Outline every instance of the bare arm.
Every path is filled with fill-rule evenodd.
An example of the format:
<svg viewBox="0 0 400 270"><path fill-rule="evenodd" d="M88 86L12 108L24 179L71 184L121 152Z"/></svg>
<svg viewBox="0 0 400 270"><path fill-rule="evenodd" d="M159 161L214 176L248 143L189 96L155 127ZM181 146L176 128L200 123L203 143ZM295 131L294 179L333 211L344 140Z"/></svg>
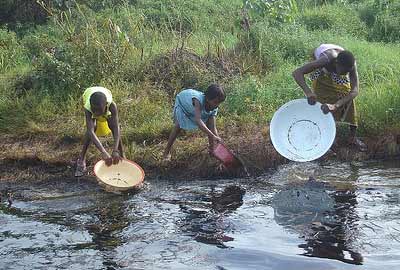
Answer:
<svg viewBox="0 0 400 270"><path fill-rule="evenodd" d="M118 113L117 107L115 103L113 102L112 102L109 107L109 109L111 113L110 121L112 125L113 129L114 142L114 146L113 151L118 151L119 143L120 139L120 129Z"/></svg>
<svg viewBox="0 0 400 270"><path fill-rule="evenodd" d="M193 99L195 108L195 120L200 129L201 130L205 133L211 138L212 138L216 140L220 140L220 138L210 130L202 120L201 117L201 108L200 103L197 99ZM215 124L214 125L215 127Z"/></svg>
<svg viewBox="0 0 400 270"><path fill-rule="evenodd" d="M218 132L216 128L216 120L215 116L211 116L209 119L209 128L213 134L219 137Z"/></svg>
<svg viewBox="0 0 400 270"><path fill-rule="evenodd" d="M91 140L95 145L98 150L103 154L108 154L95 133L94 126L94 121L93 121L91 112L85 109L85 117L86 121L87 131Z"/></svg>
<svg viewBox="0 0 400 270"><path fill-rule="evenodd" d="M207 125L211 131L215 136L219 137L216 127L215 116L210 116L208 120ZM212 151L214 148L214 138L212 136L208 136L209 142L209 151Z"/></svg>
<svg viewBox="0 0 400 270"><path fill-rule="evenodd" d="M357 66L355 63L353 70L349 73L351 89L348 95L347 95L341 99L338 100L335 104L336 107L340 107L344 105L353 99L358 95L359 91L359 82L358 75Z"/></svg>
<svg viewBox="0 0 400 270"><path fill-rule="evenodd" d="M313 71L319 68L321 68L328 64L330 60L330 57L322 57L317 60L315 60L304 65L298 68L294 71L293 71L292 75L296 82L302 89L306 96L308 97L312 94L314 94L312 90L310 89L305 80L305 74L311 73Z"/></svg>

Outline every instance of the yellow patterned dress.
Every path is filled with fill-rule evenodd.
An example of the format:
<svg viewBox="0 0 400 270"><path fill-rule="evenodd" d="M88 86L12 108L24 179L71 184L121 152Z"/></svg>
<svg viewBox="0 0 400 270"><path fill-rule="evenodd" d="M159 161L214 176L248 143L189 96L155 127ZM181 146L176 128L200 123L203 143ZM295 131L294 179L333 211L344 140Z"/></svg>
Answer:
<svg viewBox="0 0 400 270"><path fill-rule="evenodd" d="M312 82L312 86L313 90L317 96L317 100L322 103L334 104L340 99L349 94L351 90L350 80L348 75L338 75L334 73L329 73L322 69L318 69L311 74L310 78ZM357 126L356 108L355 103L353 99L333 113L334 117L337 122L343 122L352 125Z"/></svg>
<svg viewBox="0 0 400 270"><path fill-rule="evenodd" d="M91 111L90 99L91 95L96 92L100 92L104 94L105 95L107 100L107 104L106 113L103 115L95 117L96 116L92 116L92 118L96 119L96 128L95 132L97 136L105 136L110 135L111 131L108 125L107 119L111 116L111 112L109 111L109 107L112 102L113 101L111 91L103 87L90 87L85 90L82 96L84 107L87 110L93 114L92 109Z"/></svg>

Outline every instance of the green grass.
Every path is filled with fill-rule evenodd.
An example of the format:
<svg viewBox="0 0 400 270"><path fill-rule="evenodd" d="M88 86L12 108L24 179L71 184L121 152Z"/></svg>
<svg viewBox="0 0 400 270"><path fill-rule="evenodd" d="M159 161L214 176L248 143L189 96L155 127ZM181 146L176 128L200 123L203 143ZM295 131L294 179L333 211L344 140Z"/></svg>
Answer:
<svg viewBox="0 0 400 270"><path fill-rule="evenodd" d="M399 82L400 60L400 46L395 44L397 18L392 15L397 6L373 10L374 1L294 1L296 9L284 14L286 20L280 21L282 17L270 10L265 14L242 11L243 1L213 1L209 0L187 1L160 1L141 0L137 1L120 1L114 6L107 1L103 6L87 0L88 6L81 4L72 6L71 10L52 10L53 16L44 24L24 28L20 33L0 27L0 131L7 134L52 134L56 136L76 136L83 133L83 118L80 95L87 86L102 85L111 89L118 106L124 138L133 144L156 143L165 140L172 125L171 114L175 94L185 87L205 89L209 83L220 82L226 89L228 96L220 109L219 125L230 124L243 125L268 122L279 106L292 99L302 97L302 92L290 75L297 66L309 60L313 48L324 42L340 44L353 52L357 59L360 78L360 94L357 99L361 130L365 134L378 134L388 130L399 131L400 103ZM242 26L246 15L250 20L250 31L246 31Z"/></svg>

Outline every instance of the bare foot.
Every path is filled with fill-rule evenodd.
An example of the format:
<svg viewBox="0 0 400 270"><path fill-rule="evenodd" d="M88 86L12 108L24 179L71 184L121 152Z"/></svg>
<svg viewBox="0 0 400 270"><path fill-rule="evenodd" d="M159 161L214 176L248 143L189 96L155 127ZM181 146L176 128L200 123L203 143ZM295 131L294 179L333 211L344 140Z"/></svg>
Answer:
<svg viewBox="0 0 400 270"><path fill-rule="evenodd" d="M75 178L76 177L80 177L84 176L87 172L86 163L85 161L81 161L79 158L76 162Z"/></svg>
<svg viewBox="0 0 400 270"><path fill-rule="evenodd" d="M172 155L169 153L165 155L163 155L163 160L161 160L165 163L166 162L170 162L172 158Z"/></svg>
<svg viewBox="0 0 400 270"><path fill-rule="evenodd" d="M355 138L351 139L350 144L356 146L360 152L366 152L367 150L367 145L362 141L358 138L357 137L353 137Z"/></svg>

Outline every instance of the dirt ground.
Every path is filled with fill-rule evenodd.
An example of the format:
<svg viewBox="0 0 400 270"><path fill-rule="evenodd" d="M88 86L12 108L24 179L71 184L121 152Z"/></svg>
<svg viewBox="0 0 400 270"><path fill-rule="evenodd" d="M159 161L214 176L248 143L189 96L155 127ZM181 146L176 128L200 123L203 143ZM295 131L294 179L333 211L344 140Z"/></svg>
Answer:
<svg viewBox="0 0 400 270"><path fill-rule="evenodd" d="M225 142L240 159L246 168L246 172L242 167L231 171L222 167L219 161L209 155L207 149L207 140L198 134L188 136L184 136L177 141L173 155L173 159L167 163L162 161L161 154L166 142L159 142L153 145L141 146L141 150L132 155L128 154L128 158L133 160L143 167L146 173L146 177L167 178L173 178L206 177L211 178L244 176L248 175L257 175L274 169L279 165L289 161L279 155L275 150L270 140L267 128L253 125L245 128L236 127L228 129L230 134L222 134L222 138L228 138ZM74 178L74 162L81 148L80 138L60 138L48 136L39 136L23 138L2 135L0 139L0 150L2 154L0 158L0 181L12 182L19 181L55 180L70 179ZM369 148L366 152L361 152L353 146L347 144L346 138L338 135L336 140L330 151L321 158L321 160L332 159L343 161L381 159L391 159L398 158L400 154L400 134L384 134L386 136L362 138ZM87 159L88 167L90 172L95 162L100 158L93 145ZM85 178L94 179L91 173Z"/></svg>

